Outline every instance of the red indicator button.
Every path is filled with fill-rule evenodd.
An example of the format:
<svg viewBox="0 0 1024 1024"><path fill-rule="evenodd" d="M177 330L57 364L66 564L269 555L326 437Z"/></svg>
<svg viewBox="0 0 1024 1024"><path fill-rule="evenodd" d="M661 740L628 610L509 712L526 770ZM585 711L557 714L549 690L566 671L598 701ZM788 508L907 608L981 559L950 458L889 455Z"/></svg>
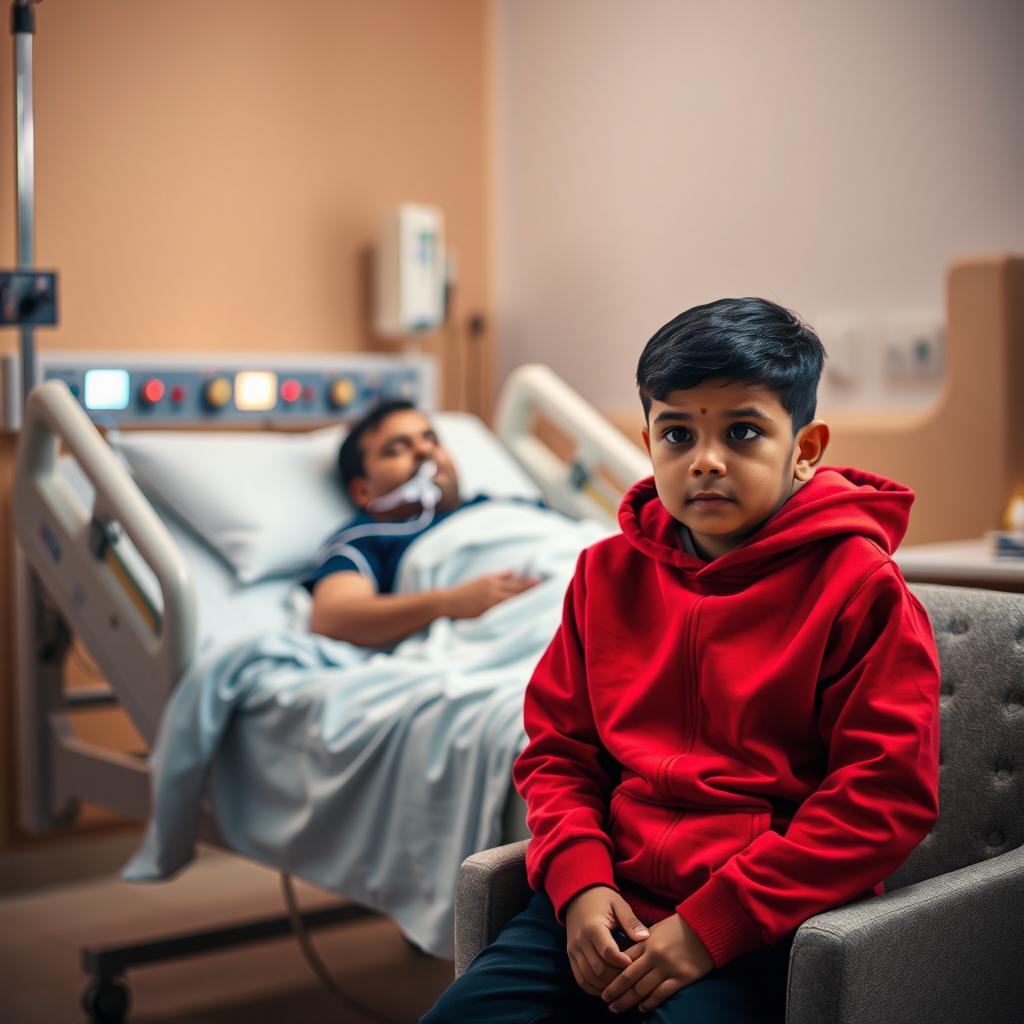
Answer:
<svg viewBox="0 0 1024 1024"><path fill-rule="evenodd" d="M298 400L302 392L302 387L298 380L292 379L287 379L282 382L280 391L282 400L287 403L292 403Z"/></svg>
<svg viewBox="0 0 1024 1024"><path fill-rule="evenodd" d="M165 393L165 385L159 379L151 378L143 386L141 394L144 402L150 405L158 403L163 397Z"/></svg>
<svg viewBox="0 0 1024 1024"><path fill-rule="evenodd" d="M186 391L184 387L180 385L176 385L171 389L170 396L172 402L179 404L185 400L186 395Z"/></svg>

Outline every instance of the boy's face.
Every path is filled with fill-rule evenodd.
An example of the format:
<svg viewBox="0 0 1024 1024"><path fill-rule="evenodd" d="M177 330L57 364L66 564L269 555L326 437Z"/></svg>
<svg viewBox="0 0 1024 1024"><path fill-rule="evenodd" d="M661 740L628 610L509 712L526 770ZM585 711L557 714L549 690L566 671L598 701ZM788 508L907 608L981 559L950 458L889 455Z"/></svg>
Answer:
<svg viewBox="0 0 1024 1024"><path fill-rule="evenodd" d="M402 410L389 415L374 430L368 431L360 440L365 474L349 482L350 496L357 507L364 508L373 499L389 493L413 477L425 461L432 460L438 467L433 481L443 493L436 508L443 510L454 508L459 500L457 475L450 454L441 444L429 420L417 410ZM380 518L404 518L420 510L418 505L404 505L380 514Z"/></svg>
<svg viewBox="0 0 1024 1024"><path fill-rule="evenodd" d="M643 438L651 459L658 496L672 517L689 528L698 551L713 560L743 543L805 483L812 478L828 442L828 426L818 419L804 426L794 438L791 418L771 389L741 381L708 380L691 389L672 391L663 401L653 400Z"/></svg>

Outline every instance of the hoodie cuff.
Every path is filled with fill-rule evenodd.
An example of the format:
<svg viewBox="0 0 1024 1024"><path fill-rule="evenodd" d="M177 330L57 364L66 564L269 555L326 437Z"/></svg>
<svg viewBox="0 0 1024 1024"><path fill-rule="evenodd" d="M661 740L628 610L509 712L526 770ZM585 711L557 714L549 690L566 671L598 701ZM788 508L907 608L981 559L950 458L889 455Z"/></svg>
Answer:
<svg viewBox="0 0 1024 1024"><path fill-rule="evenodd" d="M740 902L728 882L713 873L706 884L677 906L676 911L694 931L708 950L716 966L720 968L739 956L767 945L758 926Z"/></svg>
<svg viewBox="0 0 1024 1024"><path fill-rule="evenodd" d="M551 859L544 876L544 887L554 907L558 923L564 924L564 911L570 901L583 890L598 886L606 886L618 891L614 878L610 853L605 845L597 840L581 839L561 848Z"/></svg>

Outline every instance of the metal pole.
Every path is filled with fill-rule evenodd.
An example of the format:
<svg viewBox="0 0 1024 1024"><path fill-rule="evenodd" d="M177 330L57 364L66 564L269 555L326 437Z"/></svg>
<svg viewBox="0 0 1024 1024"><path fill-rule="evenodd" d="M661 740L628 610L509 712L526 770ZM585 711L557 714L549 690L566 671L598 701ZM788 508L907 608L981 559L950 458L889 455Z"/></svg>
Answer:
<svg viewBox="0 0 1024 1024"><path fill-rule="evenodd" d="M53 808L53 755L47 746L50 736L50 719L43 702L58 700L63 692L63 664L66 647L66 627L45 599L38 579L24 561L19 548L17 558L23 588L15 602L19 634L19 677L22 731L19 756L21 779L21 818L33 832L69 823ZM14 0L10 16L15 50L18 270L34 269L34 153L33 52L34 14L30 0ZM22 324L20 330L23 417L28 395L37 381L33 326ZM64 631L65 641L53 646L43 636L46 630Z"/></svg>
<svg viewBox="0 0 1024 1024"><path fill-rule="evenodd" d="M18 219L18 269L31 270L34 264L34 127L33 100L33 48L34 14L30 0L15 0L12 6L12 31L15 43ZM24 325L20 327L23 407L29 392L36 382L36 368L33 326Z"/></svg>

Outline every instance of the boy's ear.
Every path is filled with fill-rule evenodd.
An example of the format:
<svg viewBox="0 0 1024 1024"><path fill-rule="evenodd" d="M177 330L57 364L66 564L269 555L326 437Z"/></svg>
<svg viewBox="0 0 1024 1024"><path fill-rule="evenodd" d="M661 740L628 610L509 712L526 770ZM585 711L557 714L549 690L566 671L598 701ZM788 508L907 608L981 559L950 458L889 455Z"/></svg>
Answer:
<svg viewBox="0 0 1024 1024"><path fill-rule="evenodd" d="M643 443L649 457L651 456L650 439L649 429L645 426L641 431Z"/></svg>
<svg viewBox="0 0 1024 1024"><path fill-rule="evenodd" d="M348 488L349 496L353 504L359 509L364 509L368 503L371 497L370 489L368 480L364 477L357 477L349 482Z"/></svg>
<svg viewBox="0 0 1024 1024"><path fill-rule="evenodd" d="M795 446L797 459L794 469L795 478L805 483L814 476L816 466L820 463L830 439L830 432L827 423L821 420L813 420L799 431L795 439Z"/></svg>

